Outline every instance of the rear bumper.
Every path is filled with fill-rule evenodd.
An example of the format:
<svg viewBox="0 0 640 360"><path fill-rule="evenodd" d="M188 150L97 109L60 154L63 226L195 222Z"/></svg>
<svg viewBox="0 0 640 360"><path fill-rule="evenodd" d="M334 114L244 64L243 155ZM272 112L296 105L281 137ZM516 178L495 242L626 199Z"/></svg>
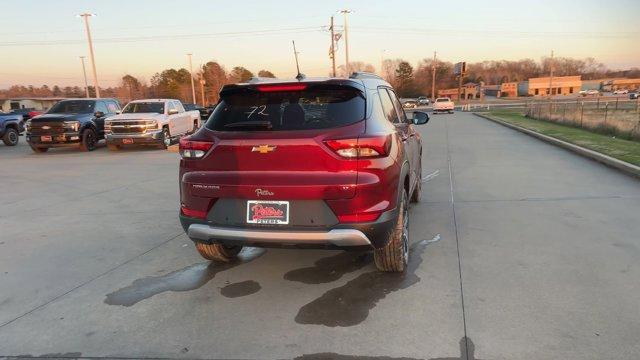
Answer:
<svg viewBox="0 0 640 360"><path fill-rule="evenodd" d="M221 226L209 221L188 217L181 214L179 216L183 228L192 241L206 244L219 243L260 247L289 247L312 248L361 249L381 248L387 244L390 234L394 229L397 223L398 212L397 208L383 213L377 221L365 223L341 223L329 228L316 229L286 228L277 229L271 228Z"/></svg>
<svg viewBox="0 0 640 360"><path fill-rule="evenodd" d="M371 246L371 243L365 234L358 230L352 229L335 229L328 231L291 231L255 230L215 227L202 224L193 224L188 227L187 234L192 239L208 242L214 239L221 242L229 242L251 244L255 243L266 244L277 244L281 246L310 245L317 245L321 246L330 245L340 247Z"/></svg>

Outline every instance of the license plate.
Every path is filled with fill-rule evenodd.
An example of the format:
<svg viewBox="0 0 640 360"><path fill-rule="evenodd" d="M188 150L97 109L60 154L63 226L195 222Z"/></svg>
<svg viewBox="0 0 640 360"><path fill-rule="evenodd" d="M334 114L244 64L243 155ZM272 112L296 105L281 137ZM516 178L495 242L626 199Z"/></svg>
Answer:
<svg viewBox="0 0 640 360"><path fill-rule="evenodd" d="M131 138L124 138L122 141L123 144L133 144L134 142L135 141Z"/></svg>
<svg viewBox="0 0 640 360"><path fill-rule="evenodd" d="M41 136L41 141L44 142L50 142L52 141L52 137L50 136Z"/></svg>
<svg viewBox="0 0 640 360"><path fill-rule="evenodd" d="M247 223L254 224L270 224L285 225L289 223L289 201L271 201L249 200L247 203Z"/></svg>

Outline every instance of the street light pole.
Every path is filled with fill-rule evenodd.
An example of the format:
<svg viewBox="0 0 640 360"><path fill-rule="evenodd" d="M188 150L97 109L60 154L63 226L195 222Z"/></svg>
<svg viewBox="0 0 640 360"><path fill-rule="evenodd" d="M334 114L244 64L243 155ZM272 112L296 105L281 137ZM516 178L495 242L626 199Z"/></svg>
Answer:
<svg viewBox="0 0 640 360"><path fill-rule="evenodd" d="M190 53L187 54L189 61L190 76L191 80L192 96L193 103L195 104L196 102L195 88L193 75L192 60L192 54Z"/></svg>
<svg viewBox="0 0 640 360"><path fill-rule="evenodd" d="M436 55L436 51L434 51L434 56L432 66L432 102L435 102L436 95L435 94L435 90L436 70L436 60L437 62Z"/></svg>
<svg viewBox="0 0 640 360"><path fill-rule="evenodd" d="M87 76L86 72L85 63L85 56L80 56L81 61L82 65L84 80L85 88L86 98L89 98L90 96L88 86Z"/></svg>
<svg viewBox="0 0 640 360"><path fill-rule="evenodd" d="M201 89L201 93L202 105L204 107L206 106L205 101L205 93L204 86L206 83L206 82L202 77L199 81Z"/></svg>
<svg viewBox="0 0 640 360"><path fill-rule="evenodd" d="M100 94L97 74L93 47L91 34L89 24L89 17L94 16L94 14L88 13L85 13L78 15L84 19L89 49L89 53L92 67L93 81L95 89L96 94L96 98L100 98Z"/></svg>
<svg viewBox="0 0 640 360"><path fill-rule="evenodd" d="M550 100L552 96L552 89L553 83L552 85L553 77L553 64L554 52L552 49L549 65L550 70L549 81L549 90L548 95Z"/></svg>
<svg viewBox="0 0 640 360"><path fill-rule="evenodd" d="M346 77L349 77L350 73L349 54L348 32L348 25L347 14L351 12L352 11L346 9L341 11L344 15L344 27L345 49L345 60L346 62L345 67L346 73Z"/></svg>

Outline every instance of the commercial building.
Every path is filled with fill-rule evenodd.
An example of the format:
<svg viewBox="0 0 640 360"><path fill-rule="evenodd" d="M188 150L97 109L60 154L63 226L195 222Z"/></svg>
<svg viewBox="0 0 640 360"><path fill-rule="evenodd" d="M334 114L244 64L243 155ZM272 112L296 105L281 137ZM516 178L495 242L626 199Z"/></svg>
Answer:
<svg viewBox="0 0 640 360"><path fill-rule="evenodd" d="M581 76L565 76L549 78L550 77L532 78L528 79L528 95L533 96L545 96L549 95L549 88L551 88L551 95L565 95L576 94L581 90L582 84Z"/></svg>
<svg viewBox="0 0 640 360"><path fill-rule="evenodd" d="M505 83L500 84L500 97L517 97L518 95L518 83L516 82L509 82Z"/></svg>
<svg viewBox="0 0 640 360"><path fill-rule="evenodd" d="M48 110L52 106L57 102L65 98L63 97L57 97L35 98L14 98L0 99L0 109L5 112L10 112L11 110L22 109L32 109L42 111Z"/></svg>
<svg viewBox="0 0 640 360"><path fill-rule="evenodd" d="M458 88L451 88L449 89L439 89L438 92L438 97L447 97L451 99L452 100L458 100Z"/></svg>
<svg viewBox="0 0 640 360"><path fill-rule="evenodd" d="M463 84L461 89L461 95L462 99L470 100L480 98L480 87L478 84L469 82L470 83ZM438 97L448 97L454 100L458 100L458 88L452 88L448 89L444 89L438 90Z"/></svg>
<svg viewBox="0 0 640 360"><path fill-rule="evenodd" d="M625 90L634 90L640 88L640 79L613 79L608 81L603 84L603 90L608 91Z"/></svg>

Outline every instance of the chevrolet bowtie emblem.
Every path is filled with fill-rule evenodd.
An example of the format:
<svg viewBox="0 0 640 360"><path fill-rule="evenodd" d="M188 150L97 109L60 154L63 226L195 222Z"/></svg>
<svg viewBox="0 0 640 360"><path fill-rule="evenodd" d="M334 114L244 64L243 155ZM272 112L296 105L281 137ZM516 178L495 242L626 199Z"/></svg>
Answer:
<svg viewBox="0 0 640 360"><path fill-rule="evenodd" d="M253 146L251 151L254 152L258 152L262 154L267 154L265 153L273 152L276 148L276 146L266 145L261 145L257 146Z"/></svg>

